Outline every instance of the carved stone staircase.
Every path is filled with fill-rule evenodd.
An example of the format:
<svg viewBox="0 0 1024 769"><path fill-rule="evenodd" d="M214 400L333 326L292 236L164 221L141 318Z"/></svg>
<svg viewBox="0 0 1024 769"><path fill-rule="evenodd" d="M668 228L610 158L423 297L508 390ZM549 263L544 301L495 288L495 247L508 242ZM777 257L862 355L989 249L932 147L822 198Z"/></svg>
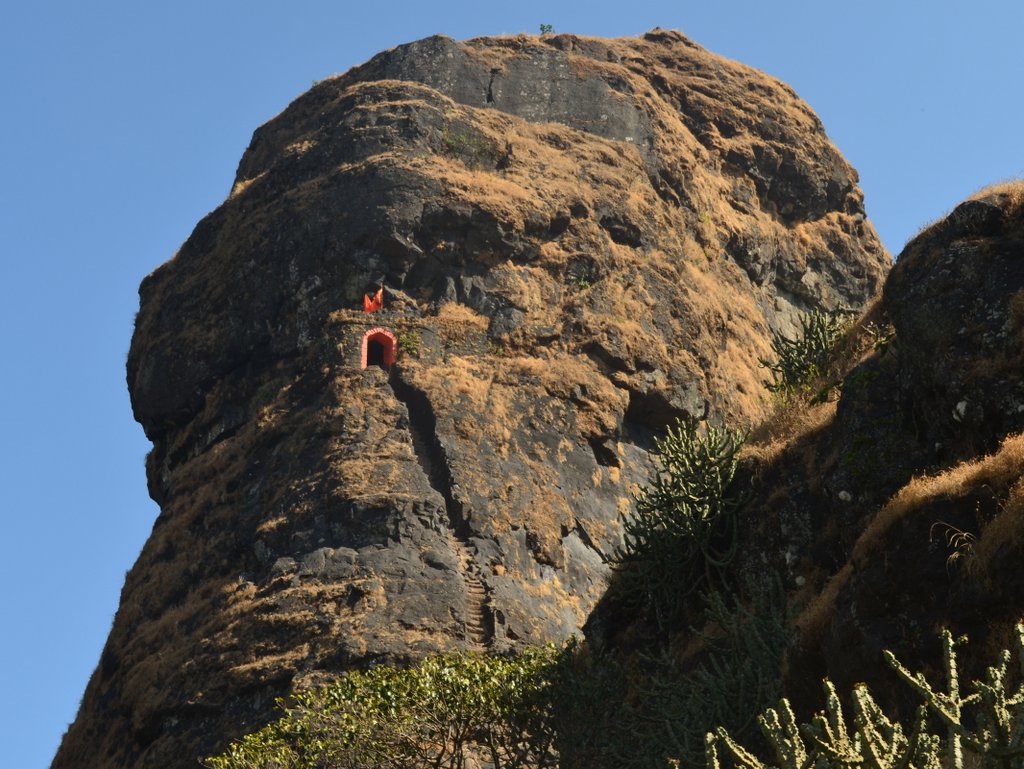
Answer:
<svg viewBox="0 0 1024 769"><path fill-rule="evenodd" d="M450 539L453 550L456 555L466 587L466 598L464 638L470 648L480 651L485 649L493 638L492 620L486 588L479 574L478 569L473 559L469 544L456 535L454 531L450 530Z"/></svg>

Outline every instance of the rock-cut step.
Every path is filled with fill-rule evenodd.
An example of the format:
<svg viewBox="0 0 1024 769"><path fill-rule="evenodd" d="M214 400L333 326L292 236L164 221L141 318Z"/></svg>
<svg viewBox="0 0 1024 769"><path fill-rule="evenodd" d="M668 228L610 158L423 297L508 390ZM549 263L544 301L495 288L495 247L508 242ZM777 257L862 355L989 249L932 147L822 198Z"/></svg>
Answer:
<svg viewBox="0 0 1024 769"><path fill-rule="evenodd" d="M423 392L416 389L403 379L400 368L395 365L391 370L388 381L396 398L406 406L408 417L408 426L413 452L431 487L444 498L448 521L448 535L451 547L456 556L466 589L464 641L470 646L477 649L487 648L493 638L493 624L486 587L474 561L468 540L457 528L461 519L461 505L456 502L452 490L451 473L436 431L436 422L431 404Z"/></svg>
<svg viewBox="0 0 1024 769"><path fill-rule="evenodd" d="M467 644L478 649L486 648L494 638L486 586L476 572L470 548L467 543L450 531L451 543L458 560L466 589L465 626L464 633Z"/></svg>

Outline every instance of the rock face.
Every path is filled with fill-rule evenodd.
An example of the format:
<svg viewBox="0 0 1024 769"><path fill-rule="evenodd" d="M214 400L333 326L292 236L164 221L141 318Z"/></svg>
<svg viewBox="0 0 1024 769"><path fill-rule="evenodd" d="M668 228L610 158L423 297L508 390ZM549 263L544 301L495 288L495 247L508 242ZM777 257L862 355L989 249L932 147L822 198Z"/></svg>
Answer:
<svg viewBox="0 0 1024 769"><path fill-rule="evenodd" d="M768 354L771 330L792 328L799 310L858 309L879 290L889 262L864 214L855 173L829 142L815 116L785 84L705 51L675 32L655 31L639 39L601 40L562 35L454 41L438 36L382 53L363 66L320 83L255 133L227 201L202 221L174 258L144 280L127 377L135 413L154 445L146 465L152 497L162 506L150 538L126 581L113 629L80 710L54 762L55 767L186 767L269 718L275 696L349 667L403 661L451 648L507 649L566 637L579 629L600 596L632 489L646 478L651 435L677 416L749 425L763 414L765 402L757 359ZM364 315L360 300L384 284L385 310Z"/></svg>
<svg viewBox="0 0 1024 769"><path fill-rule="evenodd" d="M882 647L940 670L933 628L944 626L969 635L981 661L1006 644L1011 624L1024 614L1024 592L1019 565L1024 557L1024 383L1021 366L1024 350L1024 187L1017 184L982 192L908 243L886 283L881 309L890 317L894 331L891 343L850 372L832 432L842 446L836 479L858 494L842 516L851 523L843 565L806 624L810 655L835 677L847 682L863 679L863 671L877 668ZM883 458L866 462L866 445L884 446Z"/></svg>
<svg viewBox="0 0 1024 769"><path fill-rule="evenodd" d="M806 716L823 707L820 682L827 675L844 692L858 682L867 682L880 700L909 717L919 702L883 663L882 650L892 650L914 670L942 671L936 628L947 627L972 639L961 680L984 676L970 661L986 661L1008 644L1011 625L1024 614L1024 436L1024 378L1021 373L1024 342L1024 187L1018 183L983 191L908 243L885 283L882 299L860 323L875 343L846 372L837 401L781 413L754 441L746 461L751 498L739 523L741 573L758 580L773 572L784 578L788 606L797 607L796 638L787 652L784 689Z"/></svg>
<svg viewBox="0 0 1024 769"><path fill-rule="evenodd" d="M904 382L916 402L922 440L941 445L948 456L964 458L993 449L999 438L1024 429L1024 382L1019 373L1024 344L1024 259L1020 258L1023 235L1019 219L1019 188L1011 186L980 195L957 206L949 216L910 243L887 285L885 304L901 339L909 373Z"/></svg>

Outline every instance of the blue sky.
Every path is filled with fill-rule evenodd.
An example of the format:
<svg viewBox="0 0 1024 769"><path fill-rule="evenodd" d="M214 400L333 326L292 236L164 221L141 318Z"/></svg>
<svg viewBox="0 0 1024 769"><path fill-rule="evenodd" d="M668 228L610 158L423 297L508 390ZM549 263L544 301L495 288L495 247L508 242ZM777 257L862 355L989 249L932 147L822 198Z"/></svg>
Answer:
<svg viewBox="0 0 1024 769"><path fill-rule="evenodd" d="M317 80L363 61L379 50L438 32L457 37L537 31L542 22L560 31L607 36L635 36L655 26L680 29L701 45L785 79L818 112L834 142L861 174L868 214L893 254L923 225L984 184L1024 175L1020 48L1024 23L1024 4L1015 1L830 3L809 1L664 2L370 3L238 0L76 3L40 1L5 6L0 33L0 322L4 375L0 379L0 554L6 575L0 653L0 738L6 767L47 767L98 657L118 603L120 587L158 512L146 493L143 461L149 445L132 418L123 374L141 278L173 254L198 220L226 197L236 166L253 130Z"/></svg>

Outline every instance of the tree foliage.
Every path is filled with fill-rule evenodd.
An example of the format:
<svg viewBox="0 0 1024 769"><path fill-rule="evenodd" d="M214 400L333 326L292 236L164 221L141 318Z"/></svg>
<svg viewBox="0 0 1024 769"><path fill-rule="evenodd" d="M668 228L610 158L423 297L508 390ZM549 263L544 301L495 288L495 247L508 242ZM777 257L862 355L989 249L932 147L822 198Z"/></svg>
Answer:
<svg viewBox="0 0 1024 769"><path fill-rule="evenodd" d="M216 769L464 769L474 758L487 760L495 769L545 768L557 766L551 718L552 684L558 653L551 646L511 656L488 656L471 652L432 657L409 669L385 667L346 674L327 687L299 692L287 702L280 701L284 716L261 730L232 743L223 754L205 759L205 766Z"/></svg>

